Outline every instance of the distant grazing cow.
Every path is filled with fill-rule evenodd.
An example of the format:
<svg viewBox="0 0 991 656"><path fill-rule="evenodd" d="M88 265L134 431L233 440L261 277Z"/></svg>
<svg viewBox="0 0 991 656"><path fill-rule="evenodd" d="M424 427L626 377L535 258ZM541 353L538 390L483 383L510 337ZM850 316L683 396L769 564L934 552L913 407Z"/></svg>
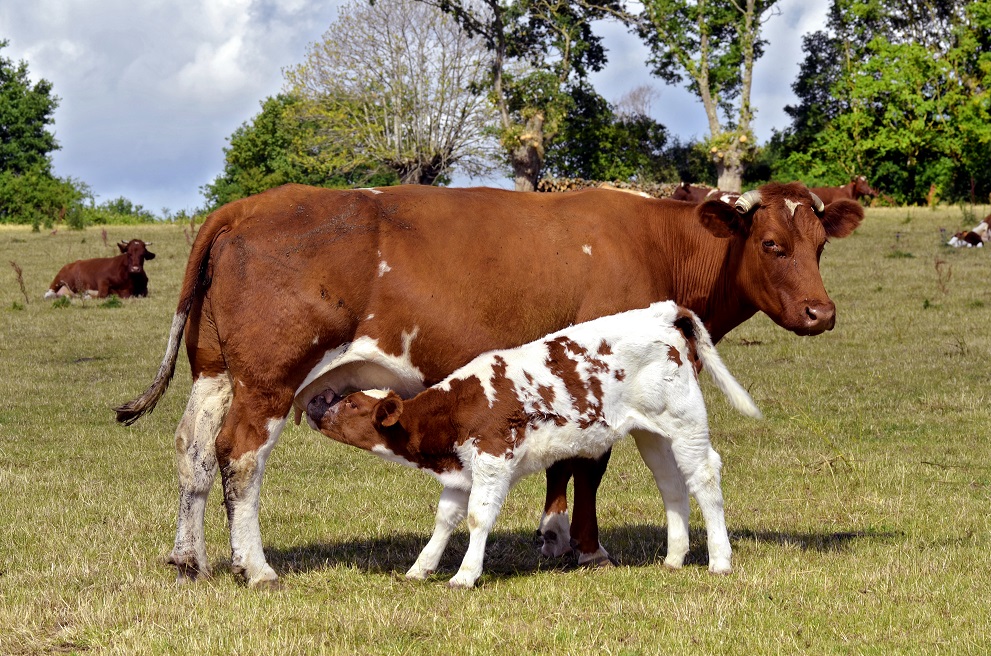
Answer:
<svg viewBox="0 0 991 656"><path fill-rule="evenodd" d="M579 324L516 348L483 354L436 385L405 402L393 391L356 392L342 399L318 395L308 404L308 418L324 435L434 475L443 485L433 535L406 576L423 580L436 569L450 536L466 515L471 539L461 567L449 585L471 588L481 574L486 541L511 487L523 476L540 471L562 458L598 458L629 433L662 457L650 464L669 516L666 565L680 569L689 550L689 493L697 500L707 528L710 572L724 574L731 572L731 547L726 530L720 481L721 460L710 444L705 405L696 375L703 366L736 409L755 417L761 416L749 395L729 374L697 316L669 301Z"/></svg>
<svg viewBox="0 0 991 656"><path fill-rule="evenodd" d="M827 239L848 236L862 220L864 210L854 201L825 207L800 184L771 184L744 194L734 206L715 201L695 205L594 188L564 193L524 193L486 188L452 189L413 185L347 191L288 185L230 203L212 213L197 232L159 372L145 394L117 408L117 420L129 424L156 407L173 375L183 335L194 384L175 438L179 479L178 527L170 559L183 581L209 572L203 521L209 490L220 471L229 525L233 572L244 574L250 586L269 585L278 579L264 556L258 513L264 466L294 406L299 419L315 396L341 397L358 390L389 387L405 399L440 381L485 351L515 347L577 323L670 299L698 313L715 341L759 311L797 335L816 335L834 327L835 308L823 285L817 264ZM604 470L604 460L576 460L555 479L553 518L567 518L567 483L575 470L575 509L572 527L583 563L601 556L594 510L595 487ZM567 519L556 535L568 546Z"/></svg>
<svg viewBox="0 0 991 656"><path fill-rule="evenodd" d="M709 200L719 200L728 204L734 204L741 194L734 192L729 192L705 186L695 186L688 183L682 182L675 190L670 198L673 200L680 200L695 203L699 203Z"/></svg>
<svg viewBox="0 0 991 656"><path fill-rule="evenodd" d="M810 188L810 191L818 196L827 205L840 199L859 200L865 197L872 198L878 196L878 192L871 187L864 176L860 175L853 178L851 182L845 185L834 187L816 187Z"/></svg>
<svg viewBox="0 0 991 656"><path fill-rule="evenodd" d="M127 242L122 241L117 244L121 254L115 257L78 260L62 267L54 279L45 295L46 300L72 294L82 294L103 298L113 294L122 298L148 296L148 278L144 270L144 261L155 259L155 254L146 249L150 244L137 239Z"/></svg>

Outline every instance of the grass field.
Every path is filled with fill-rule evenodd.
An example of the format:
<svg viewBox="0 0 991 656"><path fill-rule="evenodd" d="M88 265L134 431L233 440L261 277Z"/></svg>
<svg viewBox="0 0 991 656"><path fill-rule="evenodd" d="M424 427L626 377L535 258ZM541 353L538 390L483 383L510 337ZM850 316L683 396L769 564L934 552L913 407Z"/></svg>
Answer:
<svg viewBox="0 0 991 656"><path fill-rule="evenodd" d="M598 499L603 542L622 565L604 570L583 570L538 558L532 541L543 498L543 477L529 477L512 491L489 542L485 573L477 590L453 591L443 585L459 564L468 538L459 532L433 581L416 585L401 577L429 536L439 487L431 478L334 443L307 428L289 427L268 463L260 515L267 556L284 583L280 591L252 592L230 573L227 530L218 484L212 492L205 529L215 576L192 586L177 587L164 559L172 547L177 499L172 437L190 388L184 357L172 387L156 411L129 429L115 425L110 407L145 390L160 362L189 246L180 226L155 226L88 230L36 234L17 228L0 228L0 453L0 654L551 654L990 653L991 649L991 558L988 325L991 317L990 249L952 250L939 231L971 227L989 208L967 214L958 208L872 209L855 235L827 245L822 273L838 309L836 330L816 338L799 338L756 316L720 342L721 355L766 414L762 422L736 415L703 375L715 447L724 459L723 481L735 572L724 578L707 574L702 519L693 511L691 563L677 573L664 569L665 535L661 499L631 440L618 445ZM135 237L151 241L150 297L113 306L91 299L60 308L40 299L59 266L76 258L115 255L114 242ZM21 268L26 301L12 263Z"/></svg>

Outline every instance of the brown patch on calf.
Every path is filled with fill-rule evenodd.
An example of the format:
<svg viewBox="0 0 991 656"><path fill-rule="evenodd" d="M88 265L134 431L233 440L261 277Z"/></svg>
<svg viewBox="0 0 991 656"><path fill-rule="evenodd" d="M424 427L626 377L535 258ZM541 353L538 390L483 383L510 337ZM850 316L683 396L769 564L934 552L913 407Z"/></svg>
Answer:
<svg viewBox="0 0 991 656"><path fill-rule="evenodd" d="M598 358L591 357L586 349L568 338L562 336L548 342L548 357L546 365L551 373L562 381L573 401L573 406L579 416L578 423L583 430L602 418L602 385L599 377L590 374L586 383L578 369L579 358L588 362L590 372L604 373L609 370L608 364Z"/></svg>

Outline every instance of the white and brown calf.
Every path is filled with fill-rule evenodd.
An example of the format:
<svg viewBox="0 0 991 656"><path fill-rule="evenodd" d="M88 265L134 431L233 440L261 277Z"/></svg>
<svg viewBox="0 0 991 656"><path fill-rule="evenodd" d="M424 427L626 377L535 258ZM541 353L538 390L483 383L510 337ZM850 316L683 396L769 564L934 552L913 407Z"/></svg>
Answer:
<svg viewBox="0 0 991 656"><path fill-rule="evenodd" d="M734 380L721 361L706 330L694 314L669 301L579 324L520 347L483 354L437 385L404 402L394 391L375 390L356 392L336 403L322 395L309 402L307 417L324 435L433 474L443 485L433 534L406 577L421 580L434 571L454 529L466 516L471 540L462 564L450 585L471 588L481 574L486 540L511 486L525 475L541 471L561 459L577 457L596 458L607 452L615 442L632 433L643 457L653 473L664 500L668 521L668 566L680 568L688 551L688 492L698 501L707 528L710 572L730 573L731 549L725 525L720 480L721 460L710 444L705 406L696 372L703 365L737 410L756 417L761 415L746 391Z"/></svg>

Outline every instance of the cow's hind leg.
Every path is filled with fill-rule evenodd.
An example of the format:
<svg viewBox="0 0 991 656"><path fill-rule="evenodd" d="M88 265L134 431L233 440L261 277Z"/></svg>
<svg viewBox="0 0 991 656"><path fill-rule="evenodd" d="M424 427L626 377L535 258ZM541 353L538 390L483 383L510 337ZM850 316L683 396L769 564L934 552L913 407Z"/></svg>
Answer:
<svg viewBox="0 0 991 656"><path fill-rule="evenodd" d="M259 524L260 491L266 462L285 425L292 398L292 390L284 390L280 393L272 390L250 392L249 386L235 388L232 404L217 441L217 459L223 482L225 503L228 517L233 571L243 575L250 587L264 587L276 585L278 577L265 558Z"/></svg>
<svg viewBox="0 0 991 656"><path fill-rule="evenodd" d="M468 505L469 495L467 491L449 487L445 487L441 494L436 515L434 531L430 539L419 555L415 563L407 572L405 576L410 579L419 580L425 579L434 572L453 532L465 517Z"/></svg>
<svg viewBox="0 0 991 656"><path fill-rule="evenodd" d="M607 567L614 562L599 540L599 529L597 521L597 507L596 503L597 493L611 455L611 450L607 450L602 456L596 459L576 459L574 469L574 493L573 516L571 526L572 545L578 552L578 564L582 566Z"/></svg>
<svg viewBox="0 0 991 656"><path fill-rule="evenodd" d="M652 473L663 500L667 521L667 554L663 564L674 569L681 568L689 551L689 493L683 476L678 467L668 439L660 435L644 431L634 431L632 435L643 460Z"/></svg>
<svg viewBox="0 0 991 656"><path fill-rule="evenodd" d="M231 402L231 386L226 373L216 377L200 377L193 384L187 407L176 431L175 443L179 485L179 499L177 529L174 546L167 561L178 569L177 580L183 582L195 580L199 576L208 576L210 572L206 551L204 528L204 517L207 498L217 471L215 443Z"/></svg>

